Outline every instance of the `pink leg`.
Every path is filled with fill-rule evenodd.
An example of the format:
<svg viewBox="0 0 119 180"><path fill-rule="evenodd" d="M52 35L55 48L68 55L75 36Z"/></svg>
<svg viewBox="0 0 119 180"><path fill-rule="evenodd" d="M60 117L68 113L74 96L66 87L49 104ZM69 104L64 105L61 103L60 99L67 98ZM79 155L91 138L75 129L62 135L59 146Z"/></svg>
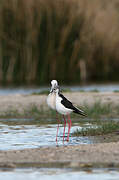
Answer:
<svg viewBox="0 0 119 180"><path fill-rule="evenodd" d="M56 111L56 118L58 122L57 132L56 135L56 141L57 143L57 139L59 127L60 121L58 117L58 113Z"/></svg>
<svg viewBox="0 0 119 180"><path fill-rule="evenodd" d="M68 122L68 135L67 135L67 141L69 141L70 123L69 119L67 118L67 122ZM68 116L67 116L68 117Z"/></svg>
<svg viewBox="0 0 119 180"><path fill-rule="evenodd" d="M67 141L69 141L69 137L70 131L72 124L70 117L70 115L67 115L68 119L67 118L68 124L68 132Z"/></svg>
<svg viewBox="0 0 119 180"><path fill-rule="evenodd" d="M65 131L66 121L65 116L63 114L64 121L64 125L63 138L63 143L64 141Z"/></svg>

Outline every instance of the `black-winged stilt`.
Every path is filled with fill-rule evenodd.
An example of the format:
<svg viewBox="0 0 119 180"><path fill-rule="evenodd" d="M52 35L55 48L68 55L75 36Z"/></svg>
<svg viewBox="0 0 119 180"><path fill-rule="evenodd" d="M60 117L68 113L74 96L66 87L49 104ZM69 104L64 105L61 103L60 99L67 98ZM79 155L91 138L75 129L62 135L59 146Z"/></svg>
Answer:
<svg viewBox="0 0 119 180"><path fill-rule="evenodd" d="M68 128L68 132L67 141L69 141L69 137L70 131L72 124L70 116L70 113L74 112L75 113L85 116L85 115L84 111L81 110L75 107L68 99L63 96L60 92L59 86L58 85L56 89L56 86L54 90L56 94L56 111L63 115L64 119L64 126L63 139L64 142L65 131L65 128L66 124L65 115L67 115Z"/></svg>
<svg viewBox="0 0 119 180"><path fill-rule="evenodd" d="M63 115L64 123L63 140L64 143L65 130L66 122L65 115L67 115L68 128L68 132L67 141L69 141L69 136L72 123L70 117L70 113L74 112L75 113L85 116L85 113L81 110L73 106L73 104L63 96L60 92L59 85L58 87L58 82L56 80L52 80L51 83L51 88L50 93L47 98L47 103L48 105L51 109L56 110L56 117L58 121L58 124L56 136L56 141L57 143L57 138L58 134L59 126L60 121L59 121L57 113L58 112Z"/></svg>

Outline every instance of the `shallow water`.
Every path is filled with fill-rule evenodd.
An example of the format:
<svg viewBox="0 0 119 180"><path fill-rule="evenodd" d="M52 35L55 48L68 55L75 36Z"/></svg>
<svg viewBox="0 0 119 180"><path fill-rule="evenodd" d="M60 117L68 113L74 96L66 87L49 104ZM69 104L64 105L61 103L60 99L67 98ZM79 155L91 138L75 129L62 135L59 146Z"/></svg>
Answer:
<svg viewBox="0 0 119 180"><path fill-rule="evenodd" d="M69 142L65 141L63 145L63 143L62 139L64 138L62 136L63 132L63 127L64 126L60 125L58 138L58 142L56 145L56 139L55 141L56 136L57 124L40 125L34 124L30 125L32 124L23 125L25 124L15 125L10 125L3 123L5 122L0 122L0 150L12 150L30 148L36 148L46 146L66 145L87 144L91 144L94 143L94 139L87 137L70 137L70 141ZM78 129L82 129L82 127L76 124L74 124L71 129L71 133L75 131L78 127ZM85 127L83 126L89 127L93 125L86 123L85 124L81 126ZM68 130L66 126L66 136ZM16 120L19 121L21 120Z"/></svg>
<svg viewBox="0 0 119 180"><path fill-rule="evenodd" d="M80 86L82 85L72 86L61 86L61 89L68 89L74 92L77 91L90 91L97 90L101 92L106 92L106 91L108 92L119 91L119 84L90 84L92 85L88 85ZM0 95L5 95L20 94L28 94L41 92L45 90L49 90L50 86L46 86L48 87L19 87L17 88L13 87L9 88L7 87L5 88L1 87L0 90Z"/></svg>
<svg viewBox="0 0 119 180"><path fill-rule="evenodd" d="M74 180L80 180L78 179L85 180L118 180L119 178L119 171L117 170L100 169L96 169L84 171L77 171L70 169L51 168L30 168L28 169L15 169L12 171L1 171L0 174L0 179L9 180L27 180L25 179L32 180L41 180L39 179L48 180L67 180L65 179Z"/></svg>
<svg viewBox="0 0 119 180"><path fill-rule="evenodd" d="M86 136L82 136L76 137L78 136L72 136L72 134L76 129L80 130L83 128L97 127L98 126L93 124L85 122L79 124L77 123L73 123L73 125L71 129L69 142L66 141L68 129L67 125L65 131L65 140L63 144L63 131L64 127L61 123L60 126L58 136L58 141L56 144L56 138L57 124L41 124L31 119L0 119L0 150L16 150L28 148L35 148L51 146L75 145L82 144L88 144L108 142L117 141L118 139L117 135L109 137L97 136L89 136L91 137Z"/></svg>

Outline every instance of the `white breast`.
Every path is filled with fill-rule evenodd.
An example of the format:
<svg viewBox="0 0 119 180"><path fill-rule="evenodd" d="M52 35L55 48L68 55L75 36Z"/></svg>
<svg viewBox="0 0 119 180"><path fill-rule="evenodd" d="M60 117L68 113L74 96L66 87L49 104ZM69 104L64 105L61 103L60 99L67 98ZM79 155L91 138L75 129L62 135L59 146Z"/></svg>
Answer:
<svg viewBox="0 0 119 180"><path fill-rule="evenodd" d="M56 93L50 93L47 98L47 103L50 108L54 110L56 110Z"/></svg>

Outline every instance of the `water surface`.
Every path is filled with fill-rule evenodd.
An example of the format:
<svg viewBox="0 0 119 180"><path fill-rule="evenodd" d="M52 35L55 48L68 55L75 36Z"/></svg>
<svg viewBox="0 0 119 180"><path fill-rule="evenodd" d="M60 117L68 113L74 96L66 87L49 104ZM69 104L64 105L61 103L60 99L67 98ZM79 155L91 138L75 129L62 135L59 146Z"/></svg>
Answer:
<svg viewBox="0 0 119 180"><path fill-rule="evenodd" d="M58 143L56 143L56 138L57 124L50 124L44 125L40 124L30 124L24 125L26 124L21 124L17 125L12 123L12 125L2 122L0 122L0 150L12 150L30 148L36 148L48 146L65 145L87 144L91 144L93 143L93 139L86 137L75 137L71 136L69 142L65 141L63 144L62 138L63 140L62 134L63 136L63 127L61 123L60 125L58 137ZM78 129L82 129L82 127L80 126L76 124L74 124L71 129L71 133L74 132L78 127ZM86 123L83 127L86 126L93 126L90 124ZM66 126L66 137L68 129ZM20 120L21 119L17 120L20 121Z"/></svg>
<svg viewBox="0 0 119 180"><path fill-rule="evenodd" d="M71 129L69 142L66 141L68 129L67 125L65 131L65 140L63 144L63 132L64 128L62 123L60 126L58 136L58 141L56 144L56 138L57 124L43 124L40 122L38 123L37 121L30 119L0 119L0 150L15 150L29 148L35 148L51 146L56 146L73 145L86 144L90 144L106 142L118 141L118 136L116 135L115 134L116 138L112 136L110 137L107 136L107 138L102 136L73 136L72 133L76 130L78 129L79 131L86 127L87 128L93 127L96 128L97 126L96 124L86 123L88 122L78 123L73 123L73 125Z"/></svg>
<svg viewBox="0 0 119 180"><path fill-rule="evenodd" d="M119 91L119 84L92 84L90 85L86 85L80 86L82 85L72 86L61 86L61 89L68 89L72 91L72 92L81 91L94 91L96 90L102 92L108 92ZM50 83L49 86L41 87L17 87L19 88L11 87L12 88L8 87L5 88L1 87L0 90L0 95L6 95L21 94L25 94L23 95L27 94L36 93L48 90L50 90Z"/></svg>
<svg viewBox="0 0 119 180"><path fill-rule="evenodd" d="M9 180L29 180L42 180L40 179L47 180L67 180L65 179L72 180L92 180L118 180L119 178L119 172L118 170L100 169L95 169L84 171L76 171L69 168L69 169L51 168L31 168L27 169L15 169L12 171L1 171L0 174L0 179Z"/></svg>

